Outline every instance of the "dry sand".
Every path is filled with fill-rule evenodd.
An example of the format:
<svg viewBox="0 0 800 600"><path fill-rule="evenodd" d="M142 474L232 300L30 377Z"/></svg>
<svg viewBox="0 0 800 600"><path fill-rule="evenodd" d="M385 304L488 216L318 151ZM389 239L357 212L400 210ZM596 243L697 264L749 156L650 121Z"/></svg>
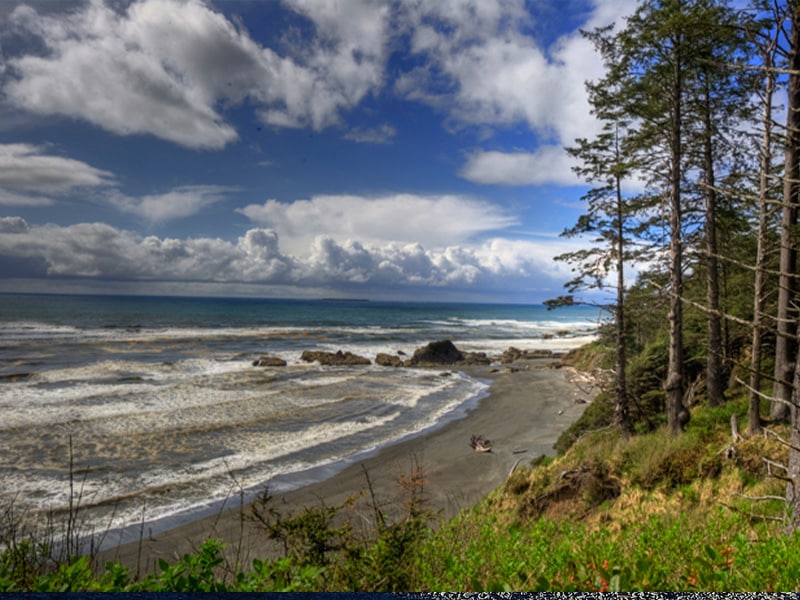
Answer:
<svg viewBox="0 0 800 600"><path fill-rule="evenodd" d="M549 368L551 360L519 361L494 373L489 367L470 367L464 370L472 376L493 380L488 396L464 418L449 423L435 430L384 449L324 481L276 496L273 500L275 506L292 512L303 506L337 506L350 496L367 490L364 468L369 474L376 498L381 505L398 506L404 499L397 482L398 476L409 473L415 464L422 466L427 477L426 493L430 506L445 518L473 505L502 484L517 461L524 465L542 454L553 454L553 445L561 433L580 416L589 397L586 390L573 384L570 370ZM222 538L243 564L249 564L254 557L264 557L267 548L263 534L251 522L241 519L250 509L246 506L237 506L220 512L103 552L98 557L99 564L119 559L125 565L142 574L151 571L160 557L171 561L198 548L206 538ZM473 433L492 440L492 453L475 453L468 443ZM368 515L366 499L360 501Z"/></svg>

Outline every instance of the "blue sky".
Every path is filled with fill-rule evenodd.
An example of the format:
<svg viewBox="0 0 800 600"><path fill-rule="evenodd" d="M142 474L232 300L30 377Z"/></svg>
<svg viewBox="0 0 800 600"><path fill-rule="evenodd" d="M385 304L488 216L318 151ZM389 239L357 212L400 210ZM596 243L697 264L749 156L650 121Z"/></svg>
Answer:
<svg viewBox="0 0 800 600"><path fill-rule="evenodd" d="M384 299L538 302L562 293L571 271L552 257L583 243L557 237L580 215L582 188L562 147L597 130L586 103L583 81L603 75L599 59L578 30L618 21L636 7L632 0L433 1L201 0L94 0L87 2L0 3L0 291L86 292L313 297L350 296Z"/></svg>

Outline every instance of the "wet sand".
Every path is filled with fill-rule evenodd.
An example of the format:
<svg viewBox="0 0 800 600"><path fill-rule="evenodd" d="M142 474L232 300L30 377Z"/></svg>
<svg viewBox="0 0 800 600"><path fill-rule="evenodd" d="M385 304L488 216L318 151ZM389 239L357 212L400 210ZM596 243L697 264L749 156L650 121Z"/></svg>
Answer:
<svg viewBox="0 0 800 600"><path fill-rule="evenodd" d="M494 372L491 367L468 367L463 370L472 376L493 380L489 394L465 417L422 435L381 450L324 481L274 496L273 507L293 513L303 506L337 506L353 495L367 491L366 469L378 504L387 507L402 505L404 497L396 479L402 474L408 474L417 463L423 468L427 481L425 491L430 507L445 519L476 503L504 482L515 463L526 464L541 455L554 453L552 447L560 434L580 416L590 398L585 387L573 384L570 369L551 369L552 358L513 363ZM228 544L229 553L245 566L257 557L264 557L268 547L263 535L253 523L241 517L250 511L236 499L230 499L230 508L150 536L146 532L140 540L106 550L97 556L99 565L118 559L135 572L142 574L152 571L160 558L171 561L195 550L208 538L220 538ZM491 453L475 453L468 443L473 433L491 439L493 448ZM361 498L356 505L367 521L370 515L366 498Z"/></svg>

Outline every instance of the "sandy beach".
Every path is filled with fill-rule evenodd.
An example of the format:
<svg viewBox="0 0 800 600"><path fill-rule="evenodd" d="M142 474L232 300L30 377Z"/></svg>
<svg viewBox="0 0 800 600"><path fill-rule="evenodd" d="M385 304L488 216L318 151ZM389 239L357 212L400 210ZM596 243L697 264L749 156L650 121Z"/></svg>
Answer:
<svg viewBox="0 0 800 600"><path fill-rule="evenodd" d="M434 430L384 449L350 466L327 480L274 496L275 507L294 513L299 507L317 505L336 506L352 495L368 490L364 470L368 471L378 503L389 506L402 503L402 494L397 484L397 477L410 471L415 464L421 465L427 477L426 493L430 506L445 519L476 503L503 483L515 463L526 464L542 454L553 454L552 447L559 435L583 412L591 390L575 385L570 369L551 369L552 358L518 362L495 369L485 366L471 366L463 370L471 375L493 381L488 395L464 418L450 422ZM135 572L142 574L152 571L159 558L171 561L198 548L205 539L213 537L223 539L244 565L256 557L264 557L266 547L263 535L251 522L241 519L250 508L231 498L230 507L217 513L152 535L144 534L140 540L103 551L96 557L99 565L118 559ZM473 433L492 440L493 448L491 453L476 453L468 444Z"/></svg>

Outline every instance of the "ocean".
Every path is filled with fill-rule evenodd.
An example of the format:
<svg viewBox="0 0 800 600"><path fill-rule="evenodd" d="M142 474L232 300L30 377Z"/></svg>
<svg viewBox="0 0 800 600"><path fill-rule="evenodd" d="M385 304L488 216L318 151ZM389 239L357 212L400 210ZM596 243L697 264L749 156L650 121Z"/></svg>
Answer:
<svg viewBox="0 0 800 600"><path fill-rule="evenodd" d="M218 510L222 505L251 499L267 486L275 494L326 478L367 454L466 415L487 393L490 383L459 372L370 366L325 367L300 361L303 350L347 351L373 359L379 353L412 355L415 349L435 340L451 339L460 350L501 354L506 348L567 350L593 339L600 315L591 307L568 307L548 312L544 306L351 301L34 295L0 294L0 507L34 521L62 517L78 506L84 531L122 531L121 541L134 540L146 523L150 532ZM253 361L264 354L285 359L286 367L253 367Z"/></svg>

